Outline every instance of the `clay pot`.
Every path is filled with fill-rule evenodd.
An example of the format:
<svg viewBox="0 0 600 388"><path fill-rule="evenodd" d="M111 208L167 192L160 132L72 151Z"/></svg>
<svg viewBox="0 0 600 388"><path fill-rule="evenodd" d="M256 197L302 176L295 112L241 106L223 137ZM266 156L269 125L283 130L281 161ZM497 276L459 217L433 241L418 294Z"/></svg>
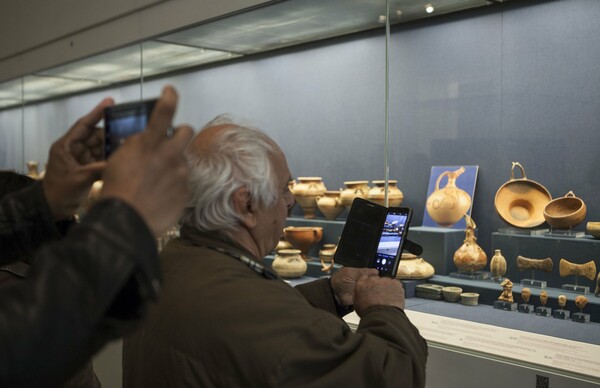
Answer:
<svg viewBox="0 0 600 388"><path fill-rule="evenodd" d="M340 198L340 191L325 191L323 196L319 196L316 198L317 206L319 209L325 216L328 220L336 220L341 213L346 209L341 203Z"/></svg>
<svg viewBox="0 0 600 388"><path fill-rule="evenodd" d="M460 298L461 293L463 292L462 288L458 287L448 286L442 288L442 294L444 295L444 299L449 302L458 302Z"/></svg>
<svg viewBox="0 0 600 388"><path fill-rule="evenodd" d="M323 233L323 227L300 227L290 226L283 229L285 239L292 244L293 247L300 250L304 259L307 260L308 258L307 254L310 248L321 241Z"/></svg>
<svg viewBox="0 0 600 388"><path fill-rule="evenodd" d="M450 227L460 220L466 213L471 206L472 200L469 194L456 186L456 179L465 172L465 168L461 167L454 171L447 171L439 175L436 181L435 187L435 191L431 193L427 200L426 205L427 212L434 221L441 226ZM447 184L442 188L439 187L441 181L444 177L448 178Z"/></svg>
<svg viewBox="0 0 600 388"><path fill-rule="evenodd" d="M31 178L38 180L39 179L40 179L38 171L38 162L36 161L30 161L26 163L27 167L27 174L25 174Z"/></svg>
<svg viewBox="0 0 600 388"><path fill-rule="evenodd" d="M555 229L568 229L579 225L585 218L587 210L585 203L580 198L576 197L574 193L570 191L563 197L552 200L545 206L543 214L547 223Z"/></svg>
<svg viewBox="0 0 600 388"><path fill-rule="evenodd" d="M278 251L272 264L272 268L281 278L294 278L301 277L307 270L307 263L302 258L300 249L283 249Z"/></svg>
<svg viewBox="0 0 600 388"><path fill-rule="evenodd" d="M490 270L494 278L499 278L503 277L506 273L507 269L507 264L506 259L502 255L500 249L496 249L494 255L491 259L490 264Z"/></svg>
<svg viewBox="0 0 600 388"><path fill-rule="evenodd" d="M532 228L540 225L545 221L544 216L544 208L552 199L551 195L545 187L533 180L527 179L523 166L517 162L513 162L511 172L511 176L510 180L502 185L497 191L494 204L497 212L504 221L513 226L521 228ZM515 180L514 173L515 166L520 169L523 177Z"/></svg>
<svg viewBox="0 0 600 388"><path fill-rule="evenodd" d="M600 239L600 222L588 222L586 226L586 229L588 233L597 239Z"/></svg>
<svg viewBox="0 0 600 388"><path fill-rule="evenodd" d="M476 238L474 235L474 230L476 226L472 218L467 215L465 215L467 227L466 232L466 237L463 244L454 254L453 262L460 271L465 272L472 272L481 270L487 265L487 255L483 250L476 242Z"/></svg>
<svg viewBox="0 0 600 388"><path fill-rule="evenodd" d="M322 195L325 193L326 189L321 177L298 177L299 184L294 181L291 181L289 187L296 201L303 209L305 218L314 218L317 208L317 197Z"/></svg>
<svg viewBox="0 0 600 388"><path fill-rule="evenodd" d="M337 246L336 244L324 244L319 252L319 257L322 267L322 271L329 272L333 267L334 261L334 257L336 252Z"/></svg>
<svg viewBox="0 0 600 388"><path fill-rule="evenodd" d="M466 293L461 293L460 296L461 302L463 305L474 306L478 305L478 301L479 295L478 293L470 292L464 292Z"/></svg>
<svg viewBox="0 0 600 388"><path fill-rule="evenodd" d="M347 209L351 208L353 200L357 197L361 198L366 199L369 191L368 181L347 181L343 183L346 187L345 189L341 190L340 201Z"/></svg>
<svg viewBox="0 0 600 388"><path fill-rule="evenodd" d="M416 255L408 253L402 253L401 258L396 275L395 277L399 279L424 279L429 278L434 275L435 271L434 267L424 259L416 256Z"/></svg>
<svg viewBox="0 0 600 388"><path fill-rule="evenodd" d="M376 180L372 181L375 186L368 191L367 196L367 200L378 204L382 206L386 206L385 201L385 180ZM397 187L397 180L388 180L388 199L389 207L395 207L400 206L404 198L402 191Z"/></svg>

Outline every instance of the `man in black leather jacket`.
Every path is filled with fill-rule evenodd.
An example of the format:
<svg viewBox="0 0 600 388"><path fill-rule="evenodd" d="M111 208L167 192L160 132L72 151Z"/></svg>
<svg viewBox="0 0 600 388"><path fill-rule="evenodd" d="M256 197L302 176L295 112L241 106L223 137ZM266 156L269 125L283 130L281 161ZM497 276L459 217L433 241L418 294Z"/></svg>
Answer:
<svg viewBox="0 0 600 388"><path fill-rule="evenodd" d="M5 198L0 204L0 265L35 251L36 259L26 280L0 294L0 387L54 387L65 381L108 341L120 337L139 322L149 301L155 300L161 287L155 237L176 221L189 195L187 184L188 166L182 154L192 135L191 127L180 126L172 137L167 137L177 102L177 95L173 88L166 86L153 112L146 131L132 137L106 162L97 160L101 154L101 132L96 126L105 108L113 103L111 99L105 99L52 145L45 177L42 182ZM56 222L71 216L84 199L92 184L101 175L104 183L101 199L78 225L74 226L64 238L57 240L61 235Z"/></svg>

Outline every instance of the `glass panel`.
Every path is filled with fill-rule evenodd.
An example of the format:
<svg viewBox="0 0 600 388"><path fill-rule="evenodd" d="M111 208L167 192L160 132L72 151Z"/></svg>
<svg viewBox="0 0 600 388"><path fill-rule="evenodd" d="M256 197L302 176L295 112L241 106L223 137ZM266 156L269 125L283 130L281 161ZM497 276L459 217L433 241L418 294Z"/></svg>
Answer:
<svg viewBox="0 0 600 388"><path fill-rule="evenodd" d="M21 78L14 80L10 81L0 84L0 108L6 108L16 106L22 104L22 79Z"/></svg>
<svg viewBox="0 0 600 388"><path fill-rule="evenodd" d="M23 126L22 97L22 79L18 79L0 84L0 108L7 108L0 110L0 170L15 170L19 172L24 172L23 143Z"/></svg>

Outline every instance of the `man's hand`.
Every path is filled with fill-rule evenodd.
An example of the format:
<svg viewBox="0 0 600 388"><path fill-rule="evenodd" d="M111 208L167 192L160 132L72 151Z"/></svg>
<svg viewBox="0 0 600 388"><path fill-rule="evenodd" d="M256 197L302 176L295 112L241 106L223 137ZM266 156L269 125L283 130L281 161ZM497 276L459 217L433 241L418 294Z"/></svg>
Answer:
<svg viewBox="0 0 600 388"><path fill-rule="evenodd" d="M372 276L363 276L356 281L354 301L354 308L358 315L362 317L362 314L368 307L376 305L384 305L393 306L404 310L405 304L405 298L403 286L400 281L386 277Z"/></svg>
<svg viewBox="0 0 600 388"><path fill-rule="evenodd" d="M335 296L340 304L345 306L354 305L354 300L355 286L357 279L363 276L378 276L378 272L376 269L343 267L331 276L331 286Z"/></svg>
<svg viewBox="0 0 600 388"><path fill-rule="evenodd" d="M60 220L73 216L81 203L85 200L94 181L98 180L106 163L101 161L102 155L102 130L96 126L102 117L105 108L114 104L113 99L107 98L100 103L89 113L77 121L66 134L53 143L50 149L46 172L42 183L44 194L55 220Z"/></svg>
<svg viewBox="0 0 600 388"><path fill-rule="evenodd" d="M191 127L183 126L177 128L172 137L168 136L178 99L175 89L167 85L154 108L145 131L132 136L111 156L103 175L104 183L101 198L115 197L127 203L135 209L145 221L156 237L176 222L189 197L188 177L189 169L184 152L193 134Z"/></svg>

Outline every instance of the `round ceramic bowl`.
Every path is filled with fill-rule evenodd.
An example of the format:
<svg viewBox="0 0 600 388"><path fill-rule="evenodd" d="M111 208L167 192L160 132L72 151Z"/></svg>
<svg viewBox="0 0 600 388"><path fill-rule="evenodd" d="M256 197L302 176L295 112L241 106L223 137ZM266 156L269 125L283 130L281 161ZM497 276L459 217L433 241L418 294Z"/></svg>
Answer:
<svg viewBox="0 0 600 388"><path fill-rule="evenodd" d="M588 222L586 226L586 229L589 234L593 236L597 239L600 239L600 222Z"/></svg>
<svg viewBox="0 0 600 388"><path fill-rule="evenodd" d="M474 306L478 305L478 301L479 295L478 293L470 292L460 293L461 302L463 305Z"/></svg>
<svg viewBox="0 0 600 388"><path fill-rule="evenodd" d="M462 288L450 286L448 286L441 289L445 300L449 302L458 302L460 298L461 293L463 292Z"/></svg>
<svg viewBox="0 0 600 388"><path fill-rule="evenodd" d="M585 203L571 191L563 197L554 199L547 204L544 209L544 218L549 225L556 229L568 229L579 225L585 218L587 210Z"/></svg>

